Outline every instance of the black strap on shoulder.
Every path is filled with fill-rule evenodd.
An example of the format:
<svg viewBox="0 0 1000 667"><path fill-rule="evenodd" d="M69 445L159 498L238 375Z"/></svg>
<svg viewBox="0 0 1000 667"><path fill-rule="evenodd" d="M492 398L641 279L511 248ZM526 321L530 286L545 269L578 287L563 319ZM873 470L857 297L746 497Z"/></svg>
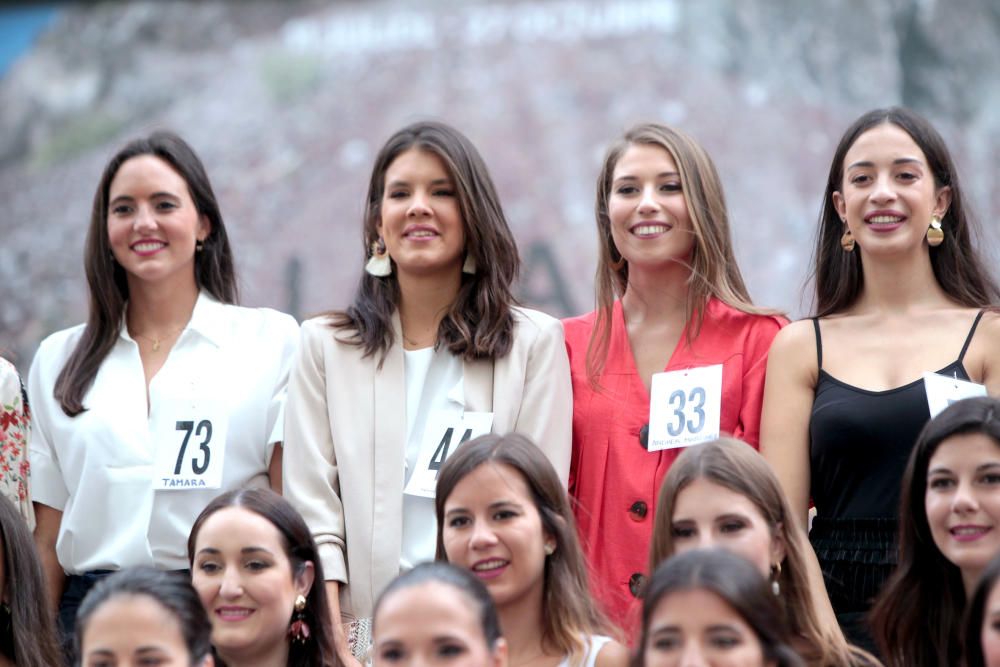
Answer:
<svg viewBox="0 0 1000 667"><path fill-rule="evenodd" d="M816 343L818 369L822 369L822 345L820 329L818 317L813 317L812 320L814 326Z"/></svg>
<svg viewBox="0 0 1000 667"><path fill-rule="evenodd" d="M957 361L962 362L973 337L977 327L986 309L981 309L976 316L961 350L961 351Z"/></svg>

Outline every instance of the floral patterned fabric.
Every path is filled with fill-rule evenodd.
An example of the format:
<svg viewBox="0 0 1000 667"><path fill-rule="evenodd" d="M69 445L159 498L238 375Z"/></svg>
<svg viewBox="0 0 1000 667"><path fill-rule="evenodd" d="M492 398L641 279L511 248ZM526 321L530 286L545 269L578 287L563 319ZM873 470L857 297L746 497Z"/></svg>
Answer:
<svg viewBox="0 0 1000 667"><path fill-rule="evenodd" d="M28 450L30 427L30 410L21 379L13 365L0 357L0 494L5 496L14 503L26 520L30 529L34 529L34 516L29 493L29 483L30 465L28 459Z"/></svg>

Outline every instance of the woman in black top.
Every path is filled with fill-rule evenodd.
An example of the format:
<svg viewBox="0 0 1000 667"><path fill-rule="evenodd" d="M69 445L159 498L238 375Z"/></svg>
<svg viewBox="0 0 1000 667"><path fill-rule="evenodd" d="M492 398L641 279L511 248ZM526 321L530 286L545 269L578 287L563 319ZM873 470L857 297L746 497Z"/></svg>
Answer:
<svg viewBox="0 0 1000 667"><path fill-rule="evenodd" d="M893 108L871 111L855 121L843 136L833 158L821 214L815 265L816 317L794 323L778 334L769 356L761 434L761 451L774 467L794 509L805 522L811 498L817 513L810 538L819 559L834 608L850 642L874 649L864 616L897 560L895 541L900 479L917 435L930 416L922 373L932 371L986 385L992 395L1000 391L1000 317L982 310L998 301L1000 291L973 247L971 221L967 218L956 171L943 140L927 121L907 109Z"/></svg>

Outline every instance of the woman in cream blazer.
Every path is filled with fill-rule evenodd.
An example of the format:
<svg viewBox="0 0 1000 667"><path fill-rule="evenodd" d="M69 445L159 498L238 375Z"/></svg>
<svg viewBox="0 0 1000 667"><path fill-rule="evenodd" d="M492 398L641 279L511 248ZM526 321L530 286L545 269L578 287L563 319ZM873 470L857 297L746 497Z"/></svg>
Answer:
<svg viewBox="0 0 1000 667"><path fill-rule="evenodd" d="M368 648L367 628L376 596L403 569L434 557L436 527L433 502L433 473L443 460L435 429L471 415L492 415L472 433L518 431L539 444L566 483L570 461L572 394L561 324L545 314L514 306L510 288L519 267L517 251L486 168L472 144L454 129L440 123L416 123L393 134L376 159L367 200L364 237L371 256L352 304L346 311L327 314L304 323L299 354L291 378L285 424L285 494L306 519L318 544L334 613L351 626L338 635L338 653L350 665L349 645L358 656ZM430 497L405 493L421 474L431 480ZM428 466L428 441L434 453Z"/></svg>

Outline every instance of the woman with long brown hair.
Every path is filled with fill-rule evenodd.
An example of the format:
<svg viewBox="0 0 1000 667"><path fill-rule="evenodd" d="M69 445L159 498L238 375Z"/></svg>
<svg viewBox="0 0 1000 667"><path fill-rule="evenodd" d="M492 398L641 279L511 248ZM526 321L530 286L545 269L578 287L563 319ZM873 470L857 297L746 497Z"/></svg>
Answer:
<svg viewBox="0 0 1000 667"><path fill-rule="evenodd" d="M280 440L287 381L297 337L297 325L292 317L269 309L238 307L233 256L219 206L202 162L190 146L176 134L161 131L129 142L110 159L96 188L84 255L90 302L87 324L56 332L43 341L32 364L28 387L34 417L30 458L37 525L34 536L44 563L52 606L59 609L63 631L71 637L76 608L95 580L124 567L146 565L175 571L189 567L182 547L194 519L209 500L223 491L247 485L280 487Z"/></svg>
<svg viewBox="0 0 1000 667"><path fill-rule="evenodd" d="M744 556L769 580L792 637L792 645L809 666L816 667L851 667L878 664L872 657L848 645L836 621L804 532L794 518L777 478L762 456L745 443L731 439L722 439L689 448L677 459L664 480L657 503L649 562L650 571L675 553L706 547L720 547Z"/></svg>
<svg viewBox="0 0 1000 667"><path fill-rule="evenodd" d="M524 667L625 667L628 651L609 636L610 627L591 599L586 563L578 541L567 495L552 465L528 439L517 434L483 436L464 445L442 468L436 497L437 535L437 557L470 570L486 585L498 609L502 631L508 646L510 663Z"/></svg>
<svg viewBox="0 0 1000 667"><path fill-rule="evenodd" d="M897 561L897 520L902 472L918 434L930 417L929 398L946 402L953 396L925 389L924 373L934 371L948 378L984 384L990 394L1000 393L1000 318L988 308L1000 300L1000 290L974 247L975 230L962 194L957 171L942 137L926 120L910 110L898 107L871 111L858 118L844 133L832 159L822 205L815 257L815 316L790 325L776 338L770 356L761 434L761 451L775 469L800 524L804 527L811 500L817 512L809 535L823 571L833 607L849 640L874 650L866 615Z"/></svg>
<svg viewBox="0 0 1000 667"><path fill-rule="evenodd" d="M434 484L440 466L462 441L483 433L516 431L533 437L565 480L569 466L571 402L568 366L560 322L546 315L516 306L511 290L519 268L518 252L487 168L473 144L455 129L438 122L418 122L393 133L376 157L368 190L363 231L366 267L350 307L305 322L298 359L292 375L285 431L288 448L283 461L289 477L288 497L305 518L319 545L334 617L350 625L338 638L340 654L349 662L348 644L361 656L367 653L371 614L376 594L402 570L434 557Z"/></svg>
<svg viewBox="0 0 1000 667"><path fill-rule="evenodd" d="M722 186L711 158L697 142L679 130L654 123L634 126L610 146L597 182L596 213L599 246L596 311L564 322L573 380L573 450L570 485L582 542L595 578L595 592L605 612L628 632L634 629L652 523L651 511L661 481L683 445L728 433L756 445L768 346L785 320L753 306L735 258ZM668 389L657 399L658 380Z"/></svg>

